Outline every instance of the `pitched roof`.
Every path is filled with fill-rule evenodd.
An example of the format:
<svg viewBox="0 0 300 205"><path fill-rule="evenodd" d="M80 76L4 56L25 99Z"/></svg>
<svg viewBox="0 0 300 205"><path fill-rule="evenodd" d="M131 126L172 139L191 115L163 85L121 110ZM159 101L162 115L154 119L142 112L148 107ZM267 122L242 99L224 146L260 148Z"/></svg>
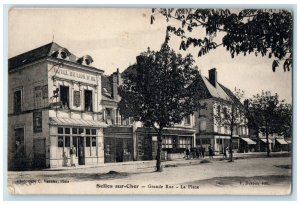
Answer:
<svg viewBox="0 0 300 205"><path fill-rule="evenodd" d="M202 79L205 84L205 86L209 93L211 97L218 98L220 98L224 100L229 101L231 100L231 98L224 89L225 87L220 85L217 81L216 86L214 86L212 85L207 78L201 75ZM229 89L228 90L231 92Z"/></svg>
<svg viewBox="0 0 300 205"><path fill-rule="evenodd" d="M69 54L68 59L68 61L79 64L81 64L77 62L77 57L73 54L71 53L65 48L61 46L54 42L52 42L37 48L21 54L11 58L8 61L8 66L9 70L13 70L19 67L36 61L42 59L46 57L53 57L53 54L58 51L62 49ZM88 67L94 68L98 70L100 70L92 66L88 65Z"/></svg>

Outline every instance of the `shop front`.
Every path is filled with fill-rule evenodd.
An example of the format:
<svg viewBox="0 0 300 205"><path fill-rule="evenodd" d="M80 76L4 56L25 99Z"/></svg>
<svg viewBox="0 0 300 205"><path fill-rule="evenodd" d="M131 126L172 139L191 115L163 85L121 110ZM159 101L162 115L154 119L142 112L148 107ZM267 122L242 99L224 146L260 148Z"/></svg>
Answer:
<svg viewBox="0 0 300 205"><path fill-rule="evenodd" d="M75 150L75 163L74 161L75 166L82 165L99 164L103 163L104 159L103 154L103 128L105 125L103 122L80 120L56 118L50 117L50 166L53 167L67 166L71 166L71 149Z"/></svg>
<svg viewBox="0 0 300 205"><path fill-rule="evenodd" d="M104 153L105 157L104 162L106 163L117 162L121 162L132 161L133 159L133 136L132 127L119 127L115 126L117 127L109 127L104 129Z"/></svg>
<svg viewBox="0 0 300 205"><path fill-rule="evenodd" d="M162 143L162 147L161 160L170 160L182 158L184 157L186 149L190 150L194 147L195 143L195 130L191 129L163 129ZM157 134L154 129L148 128L138 128L136 131L137 142L136 146L137 152L137 160L152 160L156 159L158 143L157 142Z"/></svg>

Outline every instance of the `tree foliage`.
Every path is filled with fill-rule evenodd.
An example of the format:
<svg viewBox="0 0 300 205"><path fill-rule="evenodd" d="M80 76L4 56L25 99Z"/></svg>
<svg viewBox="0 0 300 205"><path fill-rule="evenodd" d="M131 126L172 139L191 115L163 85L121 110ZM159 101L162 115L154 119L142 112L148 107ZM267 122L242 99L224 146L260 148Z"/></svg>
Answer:
<svg viewBox="0 0 300 205"><path fill-rule="evenodd" d="M214 117L216 124L217 125L223 127L229 128L230 139L229 148L229 161L231 162L233 161L232 140L233 134L233 130L237 128L241 125L242 125L246 124L245 111L243 106L241 102L240 101L244 95L244 93L242 90L235 88L235 89L232 96L231 96L231 101L221 102L217 105L216 110L217 111Z"/></svg>
<svg viewBox="0 0 300 205"><path fill-rule="evenodd" d="M199 100L197 92L200 79L200 75L196 66L194 66L194 60L190 54L185 57L175 53L165 42L159 51L156 52L149 49L137 57L137 63L130 69L124 72L123 83L119 88L119 92L121 99L119 106L121 114L126 117L132 117L137 121L143 122L145 126L152 127L157 131L158 135L157 166L157 171L161 170L160 163L160 157L162 137L162 132L164 128L173 126L174 124L182 121L184 117L192 114L198 108Z"/></svg>
<svg viewBox="0 0 300 205"><path fill-rule="evenodd" d="M291 137L292 112L292 108L290 104L284 103L284 100L279 100L278 94L272 95L271 91L262 91L261 93L254 96L246 101L247 107L247 115L249 122L249 124L252 128L257 130L262 133L266 136L267 144L269 144L269 135L274 133L286 136ZM270 153L269 146L267 146L267 154L269 157Z"/></svg>
<svg viewBox="0 0 300 205"><path fill-rule="evenodd" d="M160 14L166 17L167 22L171 19L180 21L180 26L168 26L167 31L181 37L180 49L187 50L190 46L199 47L198 57L204 55L220 46L225 47L228 52L230 52L232 58L240 54L246 55L252 53L257 56L260 54L269 58L275 58L272 64L272 69L274 72L281 62L284 71L289 71L292 67L292 39L293 35L292 14L289 10L255 9L245 9L238 11L234 11L227 9L152 9L151 23L153 23L155 15ZM198 28L205 30L206 36L202 38ZM221 42L217 42L216 38L217 34L222 36ZM199 31L199 37L195 37L191 34L197 34ZM165 39L169 40L170 36L168 34Z"/></svg>

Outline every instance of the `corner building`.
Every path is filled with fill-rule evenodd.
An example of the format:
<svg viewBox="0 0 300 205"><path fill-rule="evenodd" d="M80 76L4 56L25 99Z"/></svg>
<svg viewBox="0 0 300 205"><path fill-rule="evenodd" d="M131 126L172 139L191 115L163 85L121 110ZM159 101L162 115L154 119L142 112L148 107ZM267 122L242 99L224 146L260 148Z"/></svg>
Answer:
<svg viewBox="0 0 300 205"><path fill-rule="evenodd" d="M87 55L78 58L66 49L53 42L9 59L8 124L8 158L9 162L8 166L10 170L17 169L47 168L52 167L70 166L70 149L73 145L76 151L76 165L99 164L104 163L103 140L103 128L107 126L103 121L101 110L101 77L104 71L96 68L91 65L93 61L92 57Z"/></svg>

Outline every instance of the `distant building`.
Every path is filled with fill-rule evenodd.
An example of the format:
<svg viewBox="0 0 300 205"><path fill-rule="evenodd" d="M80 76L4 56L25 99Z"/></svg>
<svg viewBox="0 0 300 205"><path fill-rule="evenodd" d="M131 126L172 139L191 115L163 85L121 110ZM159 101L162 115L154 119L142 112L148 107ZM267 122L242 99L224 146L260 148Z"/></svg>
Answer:
<svg viewBox="0 0 300 205"><path fill-rule="evenodd" d="M87 55L78 58L66 49L53 42L9 59L8 116L8 155L9 169L31 168L36 167L42 168L47 167L70 166L70 149L73 145L76 149L76 165L97 164L104 163L103 140L103 128L107 126L102 119L101 90L101 77L104 71L92 66L93 59Z"/></svg>
<svg viewBox="0 0 300 205"><path fill-rule="evenodd" d="M199 90L199 95L203 96L202 97L200 109L195 113L196 135L196 147L202 146L207 150L210 143L216 155L222 153L224 149L229 146L230 132L229 127L220 126L216 121L215 117L220 110L220 105L229 105L229 102L235 98L234 94L227 88L218 82L217 75L217 71L214 67L213 69L209 70L209 79L201 74L201 79L202 79ZM250 139L248 135L248 129L245 116L243 116L244 120L240 125L234 128L233 135L233 150L237 152L238 151L244 152L245 151L252 151L254 146L257 143Z"/></svg>
<svg viewBox="0 0 300 205"><path fill-rule="evenodd" d="M277 133L270 133L268 139L269 137L269 149L271 152L290 151L291 151L291 138L285 138L284 136ZM266 135L261 132L258 132L258 133L254 130L253 129L249 129L250 134L250 138L257 143L256 150L257 151L262 152L266 152L267 150L267 142Z"/></svg>

